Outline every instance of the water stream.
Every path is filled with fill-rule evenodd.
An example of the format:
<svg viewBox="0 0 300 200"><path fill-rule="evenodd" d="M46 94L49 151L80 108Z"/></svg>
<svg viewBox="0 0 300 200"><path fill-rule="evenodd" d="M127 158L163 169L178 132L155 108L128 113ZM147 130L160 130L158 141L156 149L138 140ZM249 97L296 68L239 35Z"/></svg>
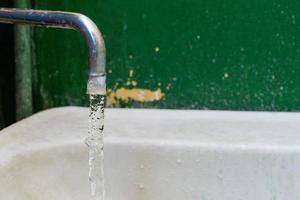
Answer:
<svg viewBox="0 0 300 200"><path fill-rule="evenodd" d="M104 118L104 114L105 96L101 95L90 95L90 108L89 125L89 129L88 136L86 139L86 143L89 149L89 178L91 186L91 200L104 200L105 193L104 188L104 169L103 171L104 158L103 149L104 145L103 140Z"/></svg>

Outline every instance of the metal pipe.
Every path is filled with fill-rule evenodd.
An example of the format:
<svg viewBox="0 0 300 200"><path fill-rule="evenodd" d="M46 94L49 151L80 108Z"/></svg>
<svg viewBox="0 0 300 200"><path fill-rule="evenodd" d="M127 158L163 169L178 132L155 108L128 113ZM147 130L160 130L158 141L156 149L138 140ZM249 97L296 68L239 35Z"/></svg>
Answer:
<svg viewBox="0 0 300 200"><path fill-rule="evenodd" d="M85 40L88 46L89 53L89 57L88 61L89 65L89 75L87 87L87 94L95 94L106 95L106 84L105 61L105 46L103 38L100 31L95 24L87 17L83 15L78 13L55 11L51 11L19 9L14 9L0 8L0 23L27 24L37 25L50 27L63 28L68 28L76 30L81 33Z"/></svg>
<svg viewBox="0 0 300 200"><path fill-rule="evenodd" d="M33 71L35 66L32 66L33 62L32 61L32 46L33 44L31 40L32 28L29 26L18 25L14 27L15 63L15 82L16 86L15 90L16 108L16 119L17 121L32 115L33 111L33 96L32 91L33 85L32 86L33 75ZM31 0L13 0L14 6L18 8L27 9L31 7Z"/></svg>

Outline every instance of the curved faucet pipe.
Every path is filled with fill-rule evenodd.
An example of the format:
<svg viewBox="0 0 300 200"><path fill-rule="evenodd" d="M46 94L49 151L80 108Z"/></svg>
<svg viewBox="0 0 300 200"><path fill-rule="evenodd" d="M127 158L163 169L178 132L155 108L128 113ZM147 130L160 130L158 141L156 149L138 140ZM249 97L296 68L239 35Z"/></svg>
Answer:
<svg viewBox="0 0 300 200"><path fill-rule="evenodd" d="M4 8L0 8L0 23L27 24L51 27L62 28L68 28L76 30L84 37L87 44L89 53L88 52L89 57L88 61L89 65L89 75L87 87L87 94L93 94L106 95L106 90L105 55L105 46L103 38L99 30L93 21L92 21L87 17L83 15L78 13L55 11L31 10Z"/></svg>

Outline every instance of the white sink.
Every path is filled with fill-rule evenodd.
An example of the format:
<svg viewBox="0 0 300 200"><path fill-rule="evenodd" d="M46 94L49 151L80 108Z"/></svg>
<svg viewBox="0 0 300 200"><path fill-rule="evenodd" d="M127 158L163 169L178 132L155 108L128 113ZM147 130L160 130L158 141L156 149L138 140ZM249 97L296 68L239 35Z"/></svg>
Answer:
<svg viewBox="0 0 300 200"><path fill-rule="evenodd" d="M300 200L300 114L296 113L231 112L219 111L192 111L128 109L106 109L105 138L106 200ZM88 108L66 107L44 111L17 123L0 132L0 200L89 200L88 163L88 153L83 141L88 132Z"/></svg>

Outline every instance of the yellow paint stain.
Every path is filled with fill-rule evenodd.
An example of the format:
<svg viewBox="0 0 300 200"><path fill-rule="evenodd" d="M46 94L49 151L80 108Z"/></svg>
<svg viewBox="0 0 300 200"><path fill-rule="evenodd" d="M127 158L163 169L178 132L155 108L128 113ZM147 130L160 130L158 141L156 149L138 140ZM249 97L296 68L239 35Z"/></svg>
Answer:
<svg viewBox="0 0 300 200"><path fill-rule="evenodd" d="M153 90L137 88L130 89L126 88L120 88L113 92L109 93L107 97L107 106L110 106L115 105L119 103L119 101L127 102L130 100L138 102L149 102L158 101L162 99L165 95L161 90L162 89Z"/></svg>

